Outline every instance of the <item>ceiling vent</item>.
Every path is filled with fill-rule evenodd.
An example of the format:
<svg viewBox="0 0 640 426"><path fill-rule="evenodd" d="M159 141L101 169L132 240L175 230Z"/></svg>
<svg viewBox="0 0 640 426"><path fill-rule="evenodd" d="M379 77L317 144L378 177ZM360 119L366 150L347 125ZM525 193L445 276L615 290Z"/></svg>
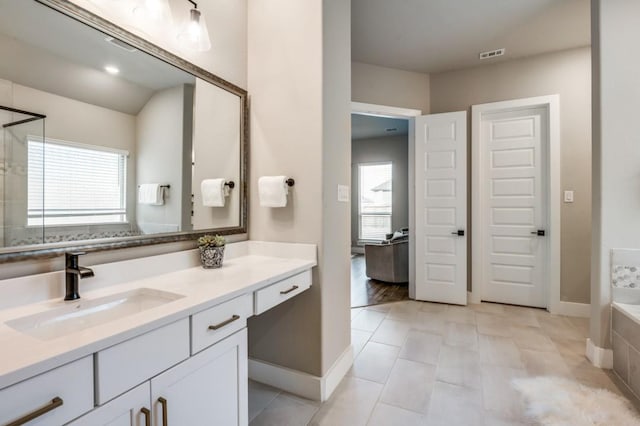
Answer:
<svg viewBox="0 0 640 426"><path fill-rule="evenodd" d="M398 130L397 128L386 128L385 131L388 132L394 132Z"/></svg>
<svg viewBox="0 0 640 426"><path fill-rule="evenodd" d="M480 60L488 59L500 56L504 56L506 48L502 48L494 50L490 51L482 52L478 55Z"/></svg>
<svg viewBox="0 0 640 426"><path fill-rule="evenodd" d="M130 52L135 52L137 49L130 45L120 40L116 39L112 37L106 37L105 40L109 43L117 47L127 51Z"/></svg>

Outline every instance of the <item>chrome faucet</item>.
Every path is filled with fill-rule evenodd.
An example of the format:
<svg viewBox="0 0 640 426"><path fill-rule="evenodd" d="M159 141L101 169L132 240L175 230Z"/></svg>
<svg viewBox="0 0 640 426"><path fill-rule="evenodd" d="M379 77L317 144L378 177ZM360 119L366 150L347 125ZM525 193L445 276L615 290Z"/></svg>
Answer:
<svg viewBox="0 0 640 426"><path fill-rule="evenodd" d="M76 300L80 298L78 287L79 279L93 277L94 273L92 269L84 267L78 266L78 256L86 254L82 252L77 252L71 253L67 252L65 255L65 288L66 292L64 300L68 301L71 300Z"/></svg>

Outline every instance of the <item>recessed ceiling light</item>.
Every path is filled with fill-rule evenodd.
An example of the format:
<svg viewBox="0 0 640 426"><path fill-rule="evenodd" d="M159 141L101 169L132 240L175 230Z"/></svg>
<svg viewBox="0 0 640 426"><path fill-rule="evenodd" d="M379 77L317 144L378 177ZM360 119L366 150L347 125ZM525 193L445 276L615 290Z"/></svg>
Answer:
<svg viewBox="0 0 640 426"><path fill-rule="evenodd" d="M110 65L108 65L104 67L104 70L108 73L114 75L118 74L120 71L116 66Z"/></svg>

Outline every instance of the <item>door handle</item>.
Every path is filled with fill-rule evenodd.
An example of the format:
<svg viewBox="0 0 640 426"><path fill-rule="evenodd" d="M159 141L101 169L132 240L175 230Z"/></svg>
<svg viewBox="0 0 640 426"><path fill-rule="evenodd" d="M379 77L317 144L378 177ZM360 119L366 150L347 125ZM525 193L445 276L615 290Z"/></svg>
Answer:
<svg viewBox="0 0 640 426"><path fill-rule="evenodd" d="M51 401L41 408L39 408L27 414L22 417L7 424L7 426L19 426L24 425L63 405L63 400L59 397L54 397Z"/></svg>
<svg viewBox="0 0 640 426"><path fill-rule="evenodd" d="M166 399L164 397L160 397L159 396L158 401L161 405L162 411L162 425L164 426L168 426L168 406L167 408L168 403Z"/></svg>
<svg viewBox="0 0 640 426"><path fill-rule="evenodd" d="M280 291L281 296L282 295L285 295L289 293L298 289L300 287L296 285L295 285L290 288L290 289L282 291Z"/></svg>
<svg viewBox="0 0 640 426"><path fill-rule="evenodd" d="M147 426L151 426L151 411L145 407L142 407L140 411L144 416L145 417L145 421L144 425Z"/></svg>
<svg viewBox="0 0 640 426"><path fill-rule="evenodd" d="M458 230L450 233L453 235L462 236L466 235L464 230Z"/></svg>
<svg viewBox="0 0 640 426"><path fill-rule="evenodd" d="M545 230L539 230L535 231L532 231L531 233L532 235L541 236L545 236L546 234Z"/></svg>
<svg viewBox="0 0 640 426"><path fill-rule="evenodd" d="M209 325L208 329L211 330L217 330L241 318L240 317L239 315L234 314L232 317L218 324L214 325Z"/></svg>

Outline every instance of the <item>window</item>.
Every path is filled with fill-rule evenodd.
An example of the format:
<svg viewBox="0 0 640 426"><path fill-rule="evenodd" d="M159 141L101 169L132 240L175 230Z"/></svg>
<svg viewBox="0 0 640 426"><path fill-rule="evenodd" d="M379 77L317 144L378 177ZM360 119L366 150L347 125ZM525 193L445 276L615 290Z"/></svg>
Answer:
<svg viewBox="0 0 640 426"><path fill-rule="evenodd" d="M359 239L364 241L371 240L381 240L385 239L386 234L391 233L392 201L392 163L378 163L376 164L359 164Z"/></svg>
<svg viewBox="0 0 640 426"><path fill-rule="evenodd" d="M28 138L28 225L33 226L90 224L97 223L126 223L126 164L127 152L105 148L47 139L45 143L35 138Z"/></svg>

